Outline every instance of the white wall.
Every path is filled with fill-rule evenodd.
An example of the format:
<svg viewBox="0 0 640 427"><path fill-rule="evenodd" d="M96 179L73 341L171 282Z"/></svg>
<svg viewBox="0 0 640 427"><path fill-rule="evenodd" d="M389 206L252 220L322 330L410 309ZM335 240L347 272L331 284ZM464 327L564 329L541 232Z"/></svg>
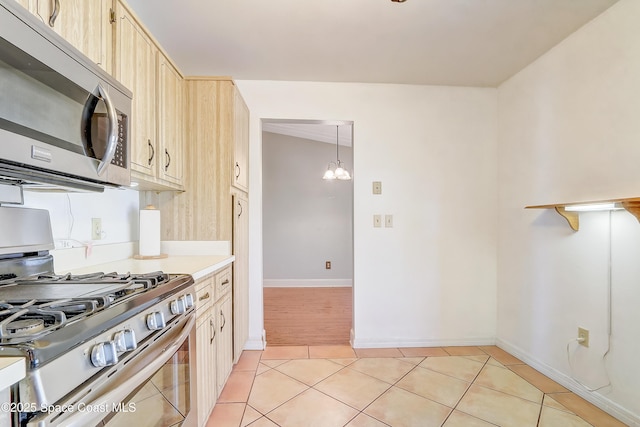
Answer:
<svg viewBox="0 0 640 427"><path fill-rule="evenodd" d="M126 189L106 189L104 193L67 193L24 191L25 207L45 209L49 211L52 224L52 230L57 249L60 245L60 240L73 240L73 246L82 246L82 243L91 241L91 218L102 218L103 239L92 242L97 245L134 241L138 240L139 192Z"/></svg>
<svg viewBox="0 0 640 427"><path fill-rule="evenodd" d="M623 0L499 87L499 166L498 333L499 343L534 366L632 424L640 426L640 372L636 361L640 348L640 284L640 223L626 212L580 214L580 232L572 232L563 218L551 211L523 210L528 205L640 196L640 25L640 1ZM571 345L574 377L593 388L607 383L607 371L613 386L591 394L572 380L566 352L567 341L576 337L578 325L590 330L591 344L588 349ZM609 256L611 260L612 311L612 349L603 363L602 358L607 349Z"/></svg>
<svg viewBox="0 0 640 427"><path fill-rule="evenodd" d="M354 121L354 346L359 347L492 343L496 332L496 129L497 109L495 89L362 84L256 81L237 81L238 86L251 111L250 146L250 345L259 346L263 328L262 291L262 160L261 122L263 118L286 119L348 120ZM372 214L394 214L394 228L373 228ZM371 181L383 181L383 194L378 197L371 194Z"/></svg>
<svg viewBox="0 0 640 427"><path fill-rule="evenodd" d="M263 238L264 286L351 286L353 275L353 250L352 239L353 193L352 181L322 180L328 162L336 159L336 145L263 131ZM351 147L340 147L340 159L350 170L353 163ZM331 269L325 269L325 261L331 261ZM351 126L343 126L345 132L350 131Z"/></svg>

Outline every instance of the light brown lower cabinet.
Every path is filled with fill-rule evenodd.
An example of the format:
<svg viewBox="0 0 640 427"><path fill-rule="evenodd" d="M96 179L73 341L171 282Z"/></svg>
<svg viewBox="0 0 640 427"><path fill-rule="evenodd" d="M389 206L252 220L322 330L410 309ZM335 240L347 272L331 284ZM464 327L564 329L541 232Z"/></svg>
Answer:
<svg viewBox="0 0 640 427"><path fill-rule="evenodd" d="M231 294L229 293L216 304L216 308L218 316L218 344L216 348L216 366L217 392L219 396L231 372L233 363L232 330L233 330L232 309Z"/></svg>
<svg viewBox="0 0 640 427"><path fill-rule="evenodd" d="M214 273L196 281L196 376L197 398L197 414L198 426L204 426L215 404L217 396L216 367L216 333L214 300L215 294Z"/></svg>
<svg viewBox="0 0 640 427"><path fill-rule="evenodd" d="M215 365L216 347L216 327L213 313L215 309L211 308L197 319L196 335L197 393L197 403L198 425L201 426L205 425L216 401L216 369Z"/></svg>
<svg viewBox="0 0 640 427"><path fill-rule="evenodd" d="M231 264L196 281L196 366L197 404L198 426L205 426L219 396L231 372L233 364L233 319L231 295Z"/></svg>

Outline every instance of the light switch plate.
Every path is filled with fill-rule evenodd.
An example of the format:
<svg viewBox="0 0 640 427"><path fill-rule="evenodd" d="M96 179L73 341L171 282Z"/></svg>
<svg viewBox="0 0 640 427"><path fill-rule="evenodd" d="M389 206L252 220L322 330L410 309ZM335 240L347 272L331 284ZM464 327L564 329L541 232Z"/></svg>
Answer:
<svg viewBox="0 0 640 427"><path fill-rule="evenodd" d="M388 228L392 228L393 226L393 215L389 214L385 215L385 227Z"/></svg>
<svg viewBox="0 0 640 427"><path fill-rule="evenodd" d="M373 219L373 226L377 228L378 228L382 226L382 216L379 214L374 214Z"/></svg>
<svg viewBox="0 0 640 427"><path fill-rule="evenodd" d="M372 186L372 190L374 195L380 195L382 191L382 185L381 181L374 181Z"/></svg>

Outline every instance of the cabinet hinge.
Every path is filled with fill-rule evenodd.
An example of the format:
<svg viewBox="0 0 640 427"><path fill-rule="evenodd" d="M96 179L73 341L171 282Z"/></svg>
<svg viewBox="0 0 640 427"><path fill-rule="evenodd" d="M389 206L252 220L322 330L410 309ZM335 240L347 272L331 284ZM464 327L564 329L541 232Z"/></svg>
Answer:
<svg viewBox="0 0 640 427"><path fill-rule="evenodd" d="M111 24L116 23L116 14L114 9L112 8L111 7L109 15L109 19Z"/></svg>

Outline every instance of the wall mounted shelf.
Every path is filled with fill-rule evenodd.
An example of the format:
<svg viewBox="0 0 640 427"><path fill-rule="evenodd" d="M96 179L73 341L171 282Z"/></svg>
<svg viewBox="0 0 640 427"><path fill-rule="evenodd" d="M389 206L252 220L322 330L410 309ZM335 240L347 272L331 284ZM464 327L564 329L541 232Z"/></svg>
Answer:
<svg viewBox="0 0 640 427"><path fill-rule="evenodd" d="M582 207L585 207L584 211L596 210L609 210L624 209L636 217L640 222L640 197L636 198L629 198L602 200L598 201L578 202L565 203L544 205L526 206L525 209L553 209L559 214L566 219L570 227L575 231L579 231L579 212L583 211ZM610 204L612 206L599 209L596 206Z"/></svg>

